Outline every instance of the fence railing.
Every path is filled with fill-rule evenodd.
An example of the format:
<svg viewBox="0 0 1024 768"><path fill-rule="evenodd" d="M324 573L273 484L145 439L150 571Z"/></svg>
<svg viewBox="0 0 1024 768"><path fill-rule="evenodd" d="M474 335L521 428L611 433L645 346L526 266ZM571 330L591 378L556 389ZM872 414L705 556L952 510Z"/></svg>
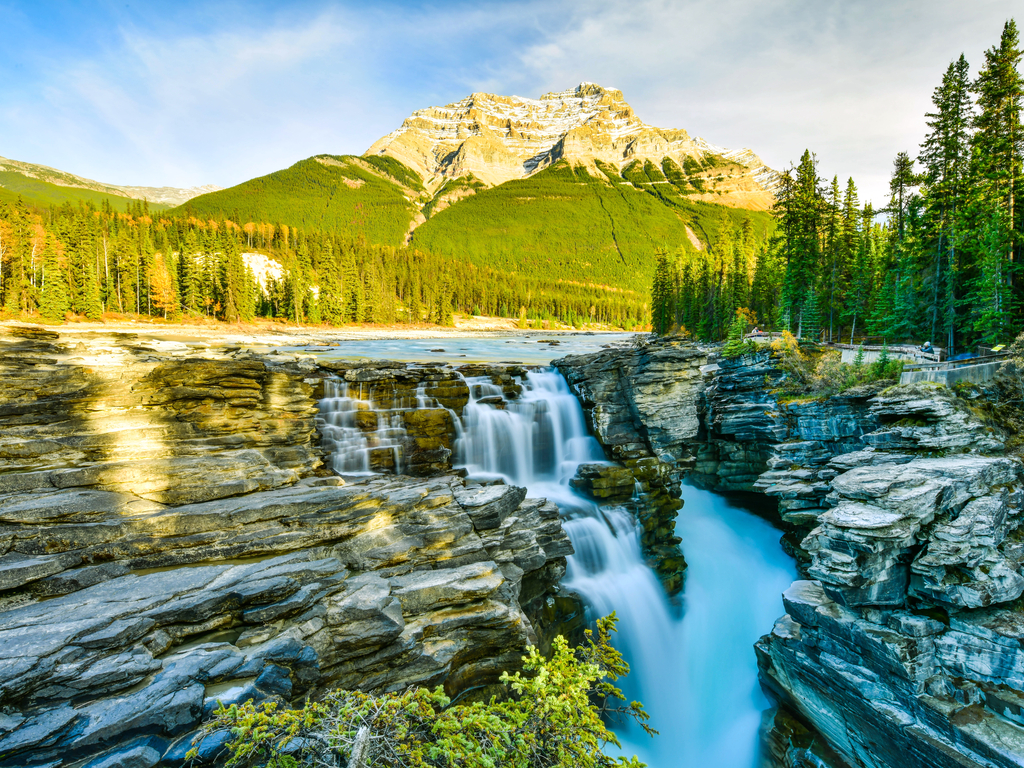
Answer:
<svg viewBox="0 0 1024 768"><path fill-rule="evenodd" d="M993 354L973 357L960 360L950 360L930 363L910 364L904 366L904 371L924 370L929 369L950 370L958 368L995 362L1005 359L1009 357L1009 353L997 353Z"/></svg>

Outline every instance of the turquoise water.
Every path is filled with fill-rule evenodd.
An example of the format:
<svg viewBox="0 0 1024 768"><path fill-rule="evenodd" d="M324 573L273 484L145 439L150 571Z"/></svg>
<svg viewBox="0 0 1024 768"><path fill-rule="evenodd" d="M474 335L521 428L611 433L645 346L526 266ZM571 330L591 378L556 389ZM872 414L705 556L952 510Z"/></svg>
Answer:
<svg viewBox="0 0 1024 768"><path fill-rule="evenodd" d="M595 352L610 344L625 344L635 336L630 333L538 333L510 336L491 334L468 338L337 340L337 347L312 346L304 349L326 359L363 358L416 362L451 363L456 365L473 362L514 362L526 365L547 365L553 360L565 356ZM558 341L549 345L549 340Z"/></svg>

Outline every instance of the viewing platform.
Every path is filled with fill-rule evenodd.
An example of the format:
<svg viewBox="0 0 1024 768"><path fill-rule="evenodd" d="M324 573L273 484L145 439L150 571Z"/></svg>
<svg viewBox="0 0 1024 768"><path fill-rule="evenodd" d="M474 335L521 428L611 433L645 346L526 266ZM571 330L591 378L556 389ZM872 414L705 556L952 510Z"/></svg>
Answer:
<svg viewBox="0 0 1024 768"><path fill-rule="evenodd" d="M977 384L985 383L995 378L1000 366L1009 358L1007 353L999 353L959 360L920 364L905 366L900 379L900 385L928 381L944 384L949 387L962 382Z"/></svg>

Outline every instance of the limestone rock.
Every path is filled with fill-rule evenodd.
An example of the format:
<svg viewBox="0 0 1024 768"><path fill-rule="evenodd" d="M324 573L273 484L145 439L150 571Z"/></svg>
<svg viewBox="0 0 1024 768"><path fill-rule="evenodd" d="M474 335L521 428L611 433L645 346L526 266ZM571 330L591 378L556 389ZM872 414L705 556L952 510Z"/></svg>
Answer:
<svg viewBox="0 0 1024 768"><path fill-rule="evenodd" d="M512 486L469 486L449 471L454 414L469 398L462 375L447 366L414 367L377 361L335 364L332 369L248 353L235 357L214 350L199 358L186 346L172 354L139 343L137 338L100 335L70 350L59 335L27 332L0 341L0 597L0 767L53 766L68 760L95 767L181 765L201 723L220 702L269 701L293 705L330 686L392 691L412 685L444 685L451 696L494 684L502 671L518 669L527 643L543 642L530 621L550 599L562 608L543 620L549 634L564 615L583 612L572 598L555 591L571 549L556 506ZM365 388L382 407L400 414L409 443L407 468L432 477L384 476L343 480L321 469L316 402L328 380ZM201 764L213 766L223 753L224 738L211 736L199 747Z"/></svg>
<svg viewBox="0 0 1024 768"><path fill-rule="evenodd" d="M728 150L689 136L686 131L652 128L638 119L620 91L585 82L573 90L545 94L538 99L477 93L450 105L415 111L399 128L374 143L364 154L393 156L420 174L432 194L445 180L469 175L489 186L528 176L563 158L595 168L598 161L619 168L633 161L651 161L659 168L666 157L681 167L710 155L722 157L722 165L704 175L707 188L698 198L736 207L762 210L770 207L778 175L749 150Z"/></svg>

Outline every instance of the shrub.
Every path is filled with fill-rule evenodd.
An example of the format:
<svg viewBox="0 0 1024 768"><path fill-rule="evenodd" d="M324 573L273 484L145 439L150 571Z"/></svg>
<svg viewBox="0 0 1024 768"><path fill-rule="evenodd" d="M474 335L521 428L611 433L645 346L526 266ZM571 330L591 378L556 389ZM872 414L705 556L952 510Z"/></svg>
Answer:
<svg viewBox="0 0 1024 768"><path fill-rule="evenodd" d="M523 658L525 672L500 677L511 693L506 700L452 705L441 687L431 690L420 688L377 696L355 691L335 691L297 710L278 711L276 703L235 705L215 711L215 718L204 726L204 734L227 729L231 732L227 766L265 766L272 768L345 765L373 768L521 768L643 766L635 757L614 759L601 752L606 744L620 745L601 717L617 712L633 718L652 736L655 732L646 725L648 717L639 703L619 706L626 699L613 682L628 673L628 666L609 642L617 620L613 614L598 621L596 636L588 629L584 647L573 650L562 636L555 638L549 661L531 646Z"/></svg>
<svg viewBox="0 0 1024 768"><path fill-rule="evenodd" d="M800 349L798 340L788 331L783 331L781 337L772 341L770 348L779 362L779 366L787 375L784 387L787 391L797 391L809 389L811 383L812 373L810 362L807 357Z"/></svg>
<svg viewBox="0 0 1024 768"><path fill-rule="evenodd" d="M855 367L841 362L841 353L837 351L830 351L821 356L815 367L812 386L815 391L827 394L834 394L842 391L858 383L858 379Z"/></svg>
<svg viewBox="0 0 1024 768"><path fill-rule="evenodd" d="M754 341L744 339L747 323L743 308L737 310L736 316L730 328L727 341L722 353L725 358L732 359L756 351L757 345Z"/></svg>

